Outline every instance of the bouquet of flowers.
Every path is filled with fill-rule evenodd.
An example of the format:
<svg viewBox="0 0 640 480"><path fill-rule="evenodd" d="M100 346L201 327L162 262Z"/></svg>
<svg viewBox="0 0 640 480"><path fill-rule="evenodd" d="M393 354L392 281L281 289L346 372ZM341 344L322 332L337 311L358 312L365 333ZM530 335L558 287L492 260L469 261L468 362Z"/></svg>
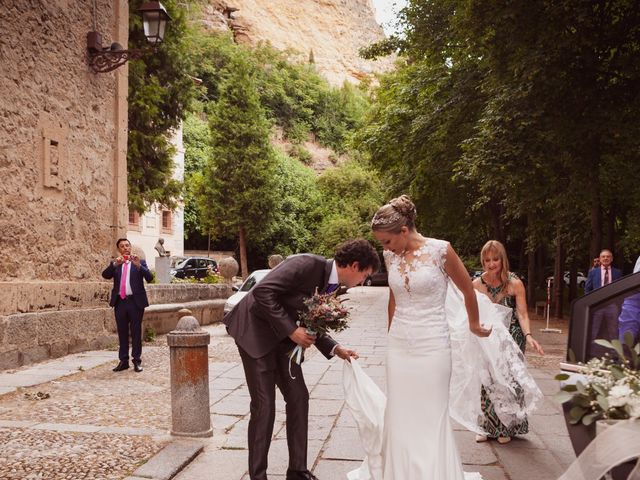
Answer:
<svg viewBox="0 0 640 480"><path fill-rule="evenodd" d="M610 341L599 339L594 342L615 351L619 360L615 361L607 354L604 358L593 358L584 365L582 371L582 380L578 380L575 385L569 384L562 387L555 397L560 403L571 402L573 406L570 411L571 423L588 425L599 419L619 419L640 418L640 358L640 344L634 345L630 335L625 337L625 345L615 339ZM556 375L557 380L566 381L569 377L565 374ZM625 355L625 346L628 353L630 358Z"/></svg>
<svg viewBox="0 0 640 480"><path fill-rule="evenodd" d="M343 331L348 327L349 309L343 306L341 301L336 297L335 293L328 293L322 294L317 292L313 295L305 299L304 304L305 308L299 312L299 316L298 325L306 327L307 333L314 335L323 335L330 331L337 332ZM290 361L294 361L299 365L302 359L303 347L297 345L289 354Z"/></svg>

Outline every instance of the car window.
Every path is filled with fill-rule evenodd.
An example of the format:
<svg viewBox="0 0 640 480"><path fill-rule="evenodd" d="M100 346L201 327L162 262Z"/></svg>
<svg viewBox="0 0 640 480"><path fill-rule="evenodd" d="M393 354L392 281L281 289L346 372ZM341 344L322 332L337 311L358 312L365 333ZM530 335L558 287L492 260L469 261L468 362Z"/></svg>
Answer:
<svg viewBox="0 0 640 480"><path fill-rule="evenodd" d="M183 266L183 268L194 268L196 265L196 263L194 259L188 259Z"/></svg>
<svg viewBox="0 0 640 480"><path fill-rule="evenodd" d="M215 261L211 260L208 260L207 262L212 268L216 268L217 265Z"/></svg>
<svg viewBox="0 0 640 480"><path fill-rule="evenodd" d="M198 259L198 268L206 268L207 264L207 261L204 259Z"/></svg>
<svg viewBox="0 0 640 480"><path fill-rule="evenodd" d="M269 273L270 270L265 270L263 271L256 271L251 274L245 281L240 288L239 291L243 292L247 292L250 290Z"/></svg>
<svg viewBox="0 0 640 480"><path fill-rule="evenodd" d="M251 274L245 281L242 285L239 291L244 292L248 292L257 283L255 275Z"/></svg>
<svg viewBox="0 0 640 480"><path fill-rule="evenodd" d="M634 274L595 290L576 301L573 305L570 329L569 347L574 353L578 361L584 362L595 357L600 357L607 353L613 353L608 349L594 342L598 339L618 339L623 341L625 332L629 331L633 335L635 343L639 341L640 331L640 274Z"/></svg>

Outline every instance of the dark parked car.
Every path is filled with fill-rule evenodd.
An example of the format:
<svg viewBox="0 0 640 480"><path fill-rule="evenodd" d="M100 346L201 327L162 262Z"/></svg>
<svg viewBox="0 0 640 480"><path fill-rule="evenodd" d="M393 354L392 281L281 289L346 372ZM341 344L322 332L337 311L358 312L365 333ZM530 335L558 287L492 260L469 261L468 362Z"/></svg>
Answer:
<svg viewBox="0 0 640 480"><path fill-rule="evenodd" d="M216 261L210 258L204 257L187 257L177 264L170 272L172 277L183 279L188 277L192 277L200 279L206 277L210 271L216 274L218 270Z"/></svg>
<svg viewBox="0 0 640 480"><path fill-rule="evenodd" d="M597 289L574 301L571 308L568 342L568 349L572 354L567 353L567 361L560 364L562 372L569 375L569 379L562 383L571 384L581 380L582 369L576 362L585 362L595 357L600 357L610 351L593 342L597 339L604 338L619 337L620 333L628 330L627 323L631 317L626 314L636 308L640 299L640 272L622 278L603 287ZM595 436L595 422L588 425L580 423L572 424L570 412L573 404L566 402L563 406L567 427L576 455L580 454ZM612 475L613 480L626 479L636 460L613 468ZM636 316L634 320L640 322Z"/></svg>
<svg viewBox="0 0 640 480"><path fill-rule="evenodd" d="M367 277L363 283L366 286L388 286L388 273L385 271L379 271Z"/></svg>

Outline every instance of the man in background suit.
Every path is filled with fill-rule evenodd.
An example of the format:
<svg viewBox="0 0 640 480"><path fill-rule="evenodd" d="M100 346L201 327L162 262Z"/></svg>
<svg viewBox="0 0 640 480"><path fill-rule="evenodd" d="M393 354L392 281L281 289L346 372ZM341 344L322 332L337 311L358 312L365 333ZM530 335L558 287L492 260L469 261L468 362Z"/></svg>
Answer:
<svg viewBox="0 0 640 480"><path fill-rule="evenodd" d="M142 340L142 321L144 310L149 304L144 285L144 280L151 283L153 276L145 261L136 256L131 254L131 243L125 238L121 238L116 241L116 246L120 255L107 266L101 275L106 279L113 279L113 287L110 300L110 306L114 307L115 316L119 341L119 364L113 369L115 373L129 368L129 333L133 344L131 354L135 372L142 372L141 362Z"/></svg>
<svg viewBox="0 0 640 480"><path fill-rule="evenodd" d="M613 255L611 251L607 249L603 249L600 253L599 257L600 263L600 267L595 267L588 273L588 277L585 286L585 293L588 293L594 290L610 283L618 279L622 276L622 272L618 268L612 267Z"/></svg>
<svg viewBox="0 0 640 480"><path fill-rule="evenodd" d="M614 303L608 303L595 308L591 317L591 335L589 351L592 356L601 356L606 353L606 349L592 342L597 339L605 339L609 340L618 338L618 309ZM607 285L621 277L622 273L619 269L612 267L613 255L611 251L607 249L603 249L599 256L600 266L592 269L588 274L587 280L585 284L585 294Z"/></svg>
<svg viewBox="0 0 640 480"><path fill-rule="evenodd" d="M339 247L332 261L310 253L290 256L275 268L238 303L223 319L230 335L235 339L243 364L251 399L248 435L250 480L267 480L267 463L275 417L275 386L279 389L286 401L286 426L289 462L285 480L318 480L307 468L308 417L309 395L300 365L289 360L288 353L298 345L306 348L314 344L327 359L336 355L343 359L357 358L356 352L340 345L328 335L316 337L306 333L306 329L296 324L298 312L304 309L303 301L315 293L335 291L340 284L350 287L360 284L379 267L379 255L368 241L361 239L346 242Z"/></svg>

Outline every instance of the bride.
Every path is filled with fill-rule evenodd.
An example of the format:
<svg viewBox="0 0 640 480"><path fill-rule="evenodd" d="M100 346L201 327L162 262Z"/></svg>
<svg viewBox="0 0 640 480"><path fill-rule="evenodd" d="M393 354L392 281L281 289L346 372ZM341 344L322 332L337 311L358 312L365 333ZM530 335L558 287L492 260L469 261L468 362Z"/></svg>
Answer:
<svg viewBox="0 0 640 480"><path fill-rule="evenodd" d="M388 272L390 295L388 307L388 343L386 359L387 398L384 416L383 427L370 437L382 434L381 462L364 462L361 468L349 473L349 480L465 480L482 478L478 473L464 473L460 456L454 438L450 415L471 429L478 431L476 423L480 413L479 382L495 383L502 400L511 398L514 375L504 358L489 359L496 367L483 368L481 357L492 354L498 341L500 355L512 351L508 333L500 322L494 322L492 329L480 325L478 299L485 313L482 299L477 297L466 269L449 242L424 237L415 230L416 208L409 198L404 195L392 200L377 211L372 220L373 234L383 247ZM504 419L514 420L528 405L511 405L505 401L496 403L504 406ZM519 351L510 356L510 362L518 364L517 377L523 374L524 359L512 359ZM449 299L459 290L464 302ZM452 313L451 304L457 303L458 314ZM363 443L375 444L372 439L363 437ZM449 279L457 288L448 289ZM452 379L452 351L455 370ZM457 393L450 400L450 389ZM534 382L531 391L538 390Z"/></svg>

